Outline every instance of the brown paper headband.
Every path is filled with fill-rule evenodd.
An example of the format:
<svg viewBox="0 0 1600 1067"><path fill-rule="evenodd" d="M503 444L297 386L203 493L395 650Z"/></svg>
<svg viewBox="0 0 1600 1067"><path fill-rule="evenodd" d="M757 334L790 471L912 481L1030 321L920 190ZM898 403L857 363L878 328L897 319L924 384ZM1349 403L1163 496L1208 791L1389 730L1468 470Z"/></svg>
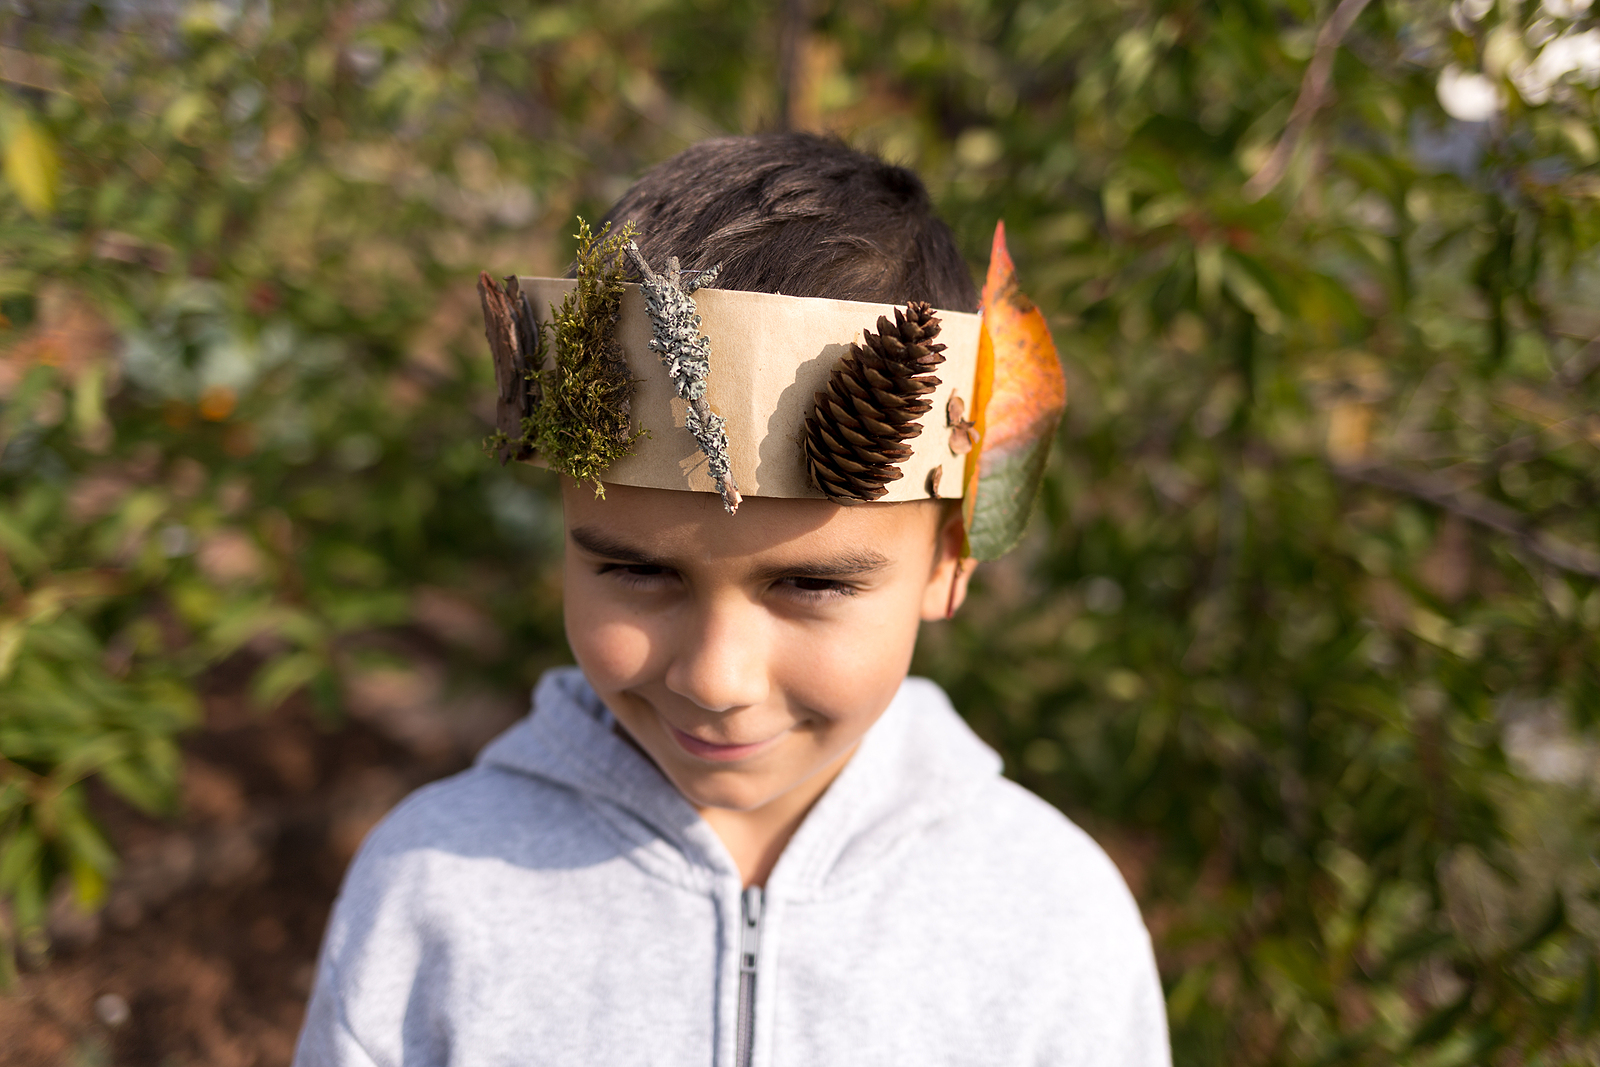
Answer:
<svg viewBox="0 0 1600 1067"><path fill-rule="evenodd" d="M635 261L645 286L620 282L625 245L614 236L606 249L584 229L580 236L580 279L509 277L504 289L485 273L478 282L498 384L497 431L488 444L503 462L516 457L597 482L719 493L732 512L742 496L891 502L964 497L970 554L993 559L1015 543L1036 494L1046 453L1065 400L1064 382L1043 318L1019 292L999 228L981 314L715 289L670 262L655 267ZM556 461L552 453L597 454L563 444L576 431L616 454L602 470ZM575 407L563 388L589 407L578 427L562 427L552 413ZM584 252L610 275L583 277ZM586 358L587 368L562 356Z"/></svg>

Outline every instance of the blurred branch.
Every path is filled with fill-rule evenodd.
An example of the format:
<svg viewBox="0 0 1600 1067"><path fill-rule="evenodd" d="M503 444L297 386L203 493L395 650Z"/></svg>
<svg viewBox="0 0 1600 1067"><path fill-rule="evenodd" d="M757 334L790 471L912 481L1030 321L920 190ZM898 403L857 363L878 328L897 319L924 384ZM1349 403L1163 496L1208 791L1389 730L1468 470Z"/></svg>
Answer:
<svg viewBox="0 0 1600 1067"><path fill-rule="evenodd" d="M1543 458L1567 445L1569 441L1564 440L1554 447L1546 447L1544 434L1566 430L1581 440L1582 429L1578 419L1574 418L1550 425L1538 432L1514 439L1499 447L1482 460L1468 461L1484 471L1496 471L1508 464L1527 463Z"/></svg>
<svg viewBox="0 0 1600 1067"><path fill-rule="evenodd" d="M63 92L58 66L53 60L10 47L0 46L0 81L47 92Z"/></svg>
<svg viewBox="0 0 1600 1067"><path fill-rule="evenodd" d="M1345 465L1331 464L1333 471L1346 480L1367 484L1421 500L1511 538L1528 551L1559 569L1600 579L1600 553L1586 546L1575 545L1549 535L1532 526L1513 509L1475 493L1460 491L1438 476L1375 464Z"/></svg>
<svg viewBox="0 0 1600 1067"><path fill-rule="evenodd" d="M0 547L0 599L9 607L19 603L25 597L25 591L17 578L4 549ZM5 654L0 650L0 659Z"/></svg>
<svg viewBox="0 0 1600 1067"><path fill-rule="evenodd" d="M1595 336L1588 341L1585 346L1562 366L1555 376L1557 383L1569 389L1578 387L1600 367L1600 336Z"/></svg>
<svg viewBox="0 0 1600 1067"><path fill-rule="evenodd" d="M1418 446L1427 425L1436 413L1451 379L1452 369L1448 363L1440 362L1431 367L1407 399L1392 435L1395 447L1400 454L1416 456L1420 450Z"/></svg>
<svg viewBox="0 0 1600 1067"><path fill-rule="evenodd" d="M783 0L780 15L779 38L779 81L778 119L779 129L785 131L797 129L798 100L801 94L802 52L811 17L811 0Z"/></svg>
<svg viewBox="0 0 1600 1067"><path fill-rule="evenodd" d="M1544 459L1573 443L1589 441L1579 416L1544 426L1540 431L1516 438L1500 446L1486 456L1465 458L1437 470L1434 475L1445 483L1461 484L1463 477L1476 481L1494 474L1508 465L1529 463ZM1388 449L1388 454L1416 459L1421 457L1422 449L1409 447ZM1563 435L1567 438L1553 445L1547 444L1547 435Z"/></svg>
<svg viewBox="0 0 1600 1067"><path fill-rule="evenodd" d="M1301 88L1282 137L1260 169L1244 186L1246 200L1256 201L1268 194L1282 179L1315 114L1331 98L1330 85L1335 55L1345 35L1368 4L1370 0L1342 0L1318 34L1313 57L1302 82Z"/></svg>
<svg viewBox="0 0 1600 1067"><path fill-rule="evenodd" d="M687 142L725 135L726 131L714 120L667 91L653 71L640 70L624 83L621 98L633 111L660 129Z"/></svg>

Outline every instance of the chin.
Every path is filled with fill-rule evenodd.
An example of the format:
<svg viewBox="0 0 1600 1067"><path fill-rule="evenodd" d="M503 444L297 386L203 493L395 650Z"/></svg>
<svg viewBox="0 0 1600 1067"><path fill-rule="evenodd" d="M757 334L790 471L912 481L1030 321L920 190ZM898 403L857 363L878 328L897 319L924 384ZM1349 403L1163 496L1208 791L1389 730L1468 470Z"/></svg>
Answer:
<svg viewBox="0 0 1600 1067"><path fill-rule="evenodd" d="M718 782L674 777L672 782L691 804L698 808L711 808L741 812L755 811L775 799L775 795L762 783L727 781Z"/></svg>

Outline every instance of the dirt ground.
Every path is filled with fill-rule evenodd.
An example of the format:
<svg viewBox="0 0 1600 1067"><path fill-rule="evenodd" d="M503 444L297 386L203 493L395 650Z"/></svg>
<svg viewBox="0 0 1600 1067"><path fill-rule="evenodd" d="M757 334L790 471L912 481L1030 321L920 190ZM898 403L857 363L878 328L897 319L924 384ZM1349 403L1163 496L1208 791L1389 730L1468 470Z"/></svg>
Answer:
<svg viewBox="0 0 1600 1067"><path fill-rule="evenodd" d="M26 965L16 988L0 996L0 1067L276 1067L289 1064L313 977L317 947L343 871L366 831L411 788L466 766L472 752L518 714L512 701L482 698L443 708L439 722L420 722L414 700L369 701L338 727L319 722L306 704L293 702L266 718L250 710L240 697L215 692L206 697L206 724L188 740L183 814L171 821L151 820L104 795L94 801L123 865L99 914L81 914L64 892L52 907L50 956Z"/></svg>

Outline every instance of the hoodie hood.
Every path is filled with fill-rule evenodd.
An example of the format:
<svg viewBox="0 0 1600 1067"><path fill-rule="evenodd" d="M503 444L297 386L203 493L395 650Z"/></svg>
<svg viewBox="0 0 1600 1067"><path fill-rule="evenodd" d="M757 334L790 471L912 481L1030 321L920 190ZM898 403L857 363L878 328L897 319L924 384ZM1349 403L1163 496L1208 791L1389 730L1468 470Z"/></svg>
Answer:
<svg viewBox="0 0 1600 1067"><path fill-rule="evenodd" d="M929 680L908 677L880 718L867 732L854 756L811 810L785 849L767 887L795 900L846 891L877 868L893 862L900 849L922 829L960 810L972 794L999 775L1002 761L958 716L941 689ZM652 762L616 733L615 721L577 667L547 671L535 690L532 712L481 752L478 765L543 780L578 794L634 845L633 860L667 880L698 886L739 873L717 835Z"/></svg>

